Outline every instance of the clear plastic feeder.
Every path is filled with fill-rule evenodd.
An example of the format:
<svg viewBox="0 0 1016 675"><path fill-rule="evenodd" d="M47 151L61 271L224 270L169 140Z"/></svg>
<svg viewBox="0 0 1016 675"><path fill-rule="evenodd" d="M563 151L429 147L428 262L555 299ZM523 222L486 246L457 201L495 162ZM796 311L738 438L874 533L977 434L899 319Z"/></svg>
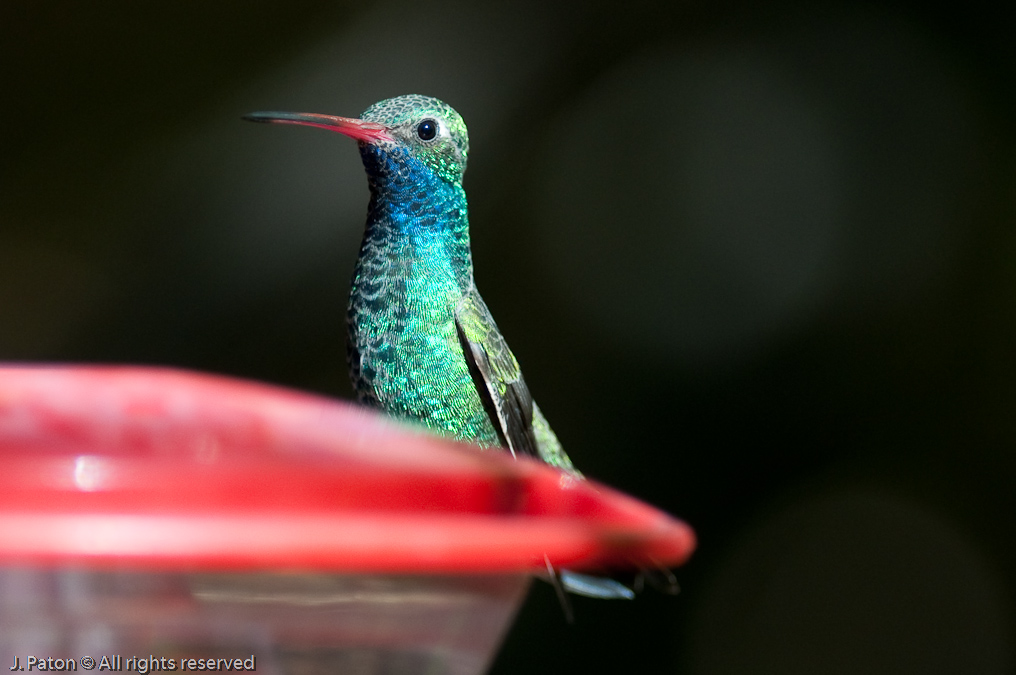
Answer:
<svg viewBox="0 0 1016 675"><path fill-rule="evenodd" d="M23 669L116 672L237 670L305 675L321 673L479 673L484 671L525 594L531 576L552 565L586 572L681 564L694 548L694 535L684 523L597 483L572 479L544 465L433 438L353 405L250 382L157 368L0 367L0 658Z"/></svg>

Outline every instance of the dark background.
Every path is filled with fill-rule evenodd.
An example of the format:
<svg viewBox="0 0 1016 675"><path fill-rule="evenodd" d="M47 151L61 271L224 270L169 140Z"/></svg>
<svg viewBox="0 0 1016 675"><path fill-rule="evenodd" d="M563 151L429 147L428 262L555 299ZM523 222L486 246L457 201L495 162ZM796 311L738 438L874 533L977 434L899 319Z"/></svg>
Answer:
<svg viewBox="0 0 1016 675"><path fill-rule="evenodd" d="M528 383L575 462L585 473L687 519L701 536L699 552L678 574L684 593L674 598L647 592L632 604L575 600L576 624L565 626L551 587L537 585L493 666L493 673L1011 673L1014 663L1016 338L1016 18L999 3L630 3L322 2L5 2L0 14L0 359L164 364L238 375L348 398L343 311L368 195L354 144L320 131L241 123L245 111L281 109L356 115L374 101L407 92L434 95L457 107L470 125L472 147L467 177L478 284L525 370Z"/></svg>

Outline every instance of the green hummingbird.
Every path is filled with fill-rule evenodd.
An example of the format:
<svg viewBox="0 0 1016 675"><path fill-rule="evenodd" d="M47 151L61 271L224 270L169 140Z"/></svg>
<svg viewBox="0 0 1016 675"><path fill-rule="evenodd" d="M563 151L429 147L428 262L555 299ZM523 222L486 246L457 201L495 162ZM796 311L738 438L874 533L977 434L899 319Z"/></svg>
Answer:
<svg viewBox="0 0 1016 675"><path fill-rule="evenodd" d="M581 478L529 391L520 368L475 285L470 242L467 200L462 184L469 150L467 128L460 114L437 98L410 94L377 102L356 119L311 113L259 112L244 116L251 121L313 126L338 132L356 140L368 178L370 199L364 236L353 275L348 308L348 365L359 402L424 426L440 434L488 447L504 447L514 455L531 455L575 477ZM595 597L632 598L632 591L616 581L561 571L561 580L566 590Z"/></svg>

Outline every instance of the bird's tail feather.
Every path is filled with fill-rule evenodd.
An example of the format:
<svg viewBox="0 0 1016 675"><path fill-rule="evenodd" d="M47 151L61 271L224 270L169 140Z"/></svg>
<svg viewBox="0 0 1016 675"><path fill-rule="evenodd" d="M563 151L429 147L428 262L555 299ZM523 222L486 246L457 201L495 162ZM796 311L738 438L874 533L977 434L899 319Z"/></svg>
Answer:
<svg viewBox="0 0 1016 675"><path fill-rule="evenodd" d="M623 584L610 578L587 575L565 570L559 570L559 576L562 588L573 594L600 599L622 599L633 600L635 596L634 591Z"/></svg>

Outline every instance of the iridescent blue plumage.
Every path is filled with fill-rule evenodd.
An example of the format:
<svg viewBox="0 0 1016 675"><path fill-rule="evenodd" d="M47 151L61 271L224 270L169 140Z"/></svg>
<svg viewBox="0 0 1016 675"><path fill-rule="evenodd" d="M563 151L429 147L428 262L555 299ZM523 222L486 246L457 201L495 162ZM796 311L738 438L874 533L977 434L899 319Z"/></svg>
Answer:
<svg viewBox="0 0 1016 675"><path fill-rule="evenodd" d="M371 184L371 199L363 242L353 277L348 312L350 373L360 401L380 407L393 414L418 421L437 431L488 446L498 445L498 436L477 393L455 328L454 313L456 306L473 288L465 194L461 186L445 181L402 148L382 149L375 145L362 144L361 151Z"/></svg>
<svg viewBox="0 0 1016 675"><path fill-rule="evenodd" d="M348 309L348 357L352 381L361 402L424 425L436 432L486 447L501 446L515 453L529 454L580 478L529 392L518 364L475 287L469 237L467 199L461 183L469 152L466 126L457 112L439 100L421 96L404 96L375 103L358 119L296 113L256 113L247 119L309 125L332 129L358 140L371 194L364 237L354 273ZM599 597L631 597L630 591L616 582L563 572L562 579L570 590Z"/></svg>

